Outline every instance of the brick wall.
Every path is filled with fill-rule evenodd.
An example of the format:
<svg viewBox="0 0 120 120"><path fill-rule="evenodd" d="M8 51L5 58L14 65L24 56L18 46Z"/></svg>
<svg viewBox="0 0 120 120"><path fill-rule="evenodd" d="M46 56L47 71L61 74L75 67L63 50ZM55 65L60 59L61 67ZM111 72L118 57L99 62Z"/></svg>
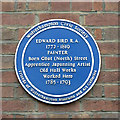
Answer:
<svg viewBox="0 0 120 120"><path fill-rule="evenodd" d="M0 27L2 30L2 40L0 43L2 46L2 51L0 54L0 58L2 58L2 67L0 71L2 75L2 80L0 84L0 88L2 88L2 117L5 118L66 118L118 118L118 79L120 79L118 75L118 71L120 71L120 67L118 70L118 60L120 60L118 56L118 3L116 2L99 2L50 2L46 0L46 2L2 2L2 12L0 12L2 19L2 24ZM84 97L80 99L75 102L65 105L51 105L40 102L33 98L28 94L26 92L21 86L16 76L14 68L14 58L16 47L20 39L25 32L30 28L37 23L52 18L61 18L71 20L80 24L86 28L94 37L98 44L100 49L102 60L101 70L100 75L97 82L93 88Z"/></svg>

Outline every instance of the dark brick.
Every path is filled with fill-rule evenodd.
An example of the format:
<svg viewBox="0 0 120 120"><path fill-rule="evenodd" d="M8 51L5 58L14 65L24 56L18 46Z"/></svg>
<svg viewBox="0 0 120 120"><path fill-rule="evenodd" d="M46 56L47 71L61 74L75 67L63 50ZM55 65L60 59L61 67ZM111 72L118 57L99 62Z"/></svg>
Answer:
<svg viewBox="0 0 120 120"><path fill-rule="evenodd" d="M105 34L104 39L107 40L118 40L118 28L106 28L108 29L104 29Z"/></svg>

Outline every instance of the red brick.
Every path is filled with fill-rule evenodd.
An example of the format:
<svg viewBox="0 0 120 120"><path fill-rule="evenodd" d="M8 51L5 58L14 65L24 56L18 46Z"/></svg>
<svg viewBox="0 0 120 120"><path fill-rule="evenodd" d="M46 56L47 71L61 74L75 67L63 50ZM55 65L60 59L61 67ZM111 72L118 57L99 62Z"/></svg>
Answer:
<svg viewBox="0 0 120 120"><path fill-rule="evenodd" d="M22 86L20 86L16 88L16 96L17 98L21 98L30 97L28 93L24 90Z"/></svg>
<svg viewBox="0 0 120 120"><path fill-rule="evenodd" d="M110 97L115 97L113 98L118 97L118 85L105 85L104 88L105 97L112 98Z"/></svg>
<svg viewBox="0 0 120 120"><path fill-rule="evenodd" d="M102 30L100 29L95 29L94 33L95 35L95 39L97 40L101 40L102 38Z"/></svg>
<svg viewBox="0 0 120 120"><path fill-rule="evenodd" d="M108 71L110 72L106 71L107 72L103 71L105 72L101 71L99 76L99 80L98 78L97 83L118 83L118 81L120 78L117 77L119 77L119 73L115 71L116 72L112 72Z"/></svg>
<svg viewBox="0 0 120 120"><path fill-rule="evenodd" d="M16 11L25 11L26 9L26 2L17 2L17 6Z"/></svg>
<svg viewBox="0 0 120 120"><path fill-rule="evenodd" d="M108 29L104 29L104 34L105 32L104 39L107 40L118 40L118 28L106 28Z"/></svg>
<svg viewBox="0 0 120 120"><path fill-rule="evenodd" d="M2 58L0 56L0 59L2 59L2 65L2 69L9 69L15 67L13 66L14 64L14 56L2 56Z"/></svg>
<svg viewBox="0 0 120 120"><path fill-rule="evenodd" d="M13 91L13 87L2 87L2 97L13 97L14 95Z"/></svg>
<svg viewBox="0 0 120 120"><path fill-rule="evenodd" d="M60 2L70 2L69 0L60 0ZM58 0L51 0L51 2L59 2ZM71 1L72 2L72 1Z"/></svg>
<svg viewBox="0 0 120 120"><path fill-rule="evenodd" d="M112 101L108 100L84 100L83 103L83 110L88 111L118 111L118 101L116 100L110 100Z"/></svg>
<svg viewBox="0 0 120 120"><path fill-rule="evenodd" d="M72 10L75 11L91 11L92 9L92 2L72 2Z"/></svg>
<svg viewBox="0 0 120 120"><path fill-rule="evenodd" d="M70 2L51 2L51 10L54 11L70 11Z"/></svg>
<svg viewBox="0 0 120 120"><path fill-rule="evenodd" d="M15 118L25 118L25 115L15 115Z"/></svg>
<svg viewBox="0 0 120 120"><path fill-rule="evenodd" d="M39 112L43 112L52 111L50 112L54 111L56 112L59 111L63 111L67 112L72 111L77 111L75 112L79 111L80 107L80 105L79 101L75 101L77 102L71 103L69 105L65 104L67 105L51 105L43 103L42 102L38 103L39 111Z"/></svg>
<svg viewBox="0 0 120 120"><path fill-rule="evenodd" d="M104 42L100 43L102 42L98 43L101 55L102 54L118 54L118 43L116 42L109 42L111 43L105 42L107 43ZM119 44L120 44L120 43L119 42Z"/></svg>
<svg viewBox="0 0 120 120"><path fill-rule="evenodd" d="M53 114L48 114L48 118L68 118L70 116L67 114L63 114L65 113L61 114L55 114L57 113Z"/></svg>
<svg viewBox="0 0 120 120"><path fill-rule="evenodd" d="M2 83L11 83L18 82L18 80L14 71L3 71L2 73L1 71L2 77Z"/></svg>
<svg viewBox="0 0 120 120"><path fill-rule="evenodd" d="M10 11L14 11L14 4L16 3L12 2L2 2L2 11L6 12Z"/></svg>
<svg viewBox="0 0 120 120"><path fill-rule="evenodd" d="M3 28L2 31L2 40L15 40L15 34L16 36L15 29Z"/></svg>
<svg viewBox="0 0 120 120"><path fill-rule="evenodd" d="M27 115L26 118L46 118L47 117L46 114L35 114L37 115L33 114L29 114L31 115Z"/></svg>
<svg viewBox="0 0 120 120"><path fill-rule="evenodd" d="M17 45L17 43L8 43L10 44L6 43L8 44L2 44L2 54L15 54L16 49Z"/></svg>
<svg viewBox="0 0 120 120"><path fill-rule="evenodd" d="M106 69L118 69L119 65L118 67L118 59L120 62L120 57L105 57L105 65Z"/></svg>
<svg viewBox="0 0 120 120"><path fill-rule="evenodd" d="M34 15L32 14L3 14L2 17L2 24L5 25L33 25L34 23Z"/></svg>
<svg viewBox="0 0 120 120"><path fill-rule="evenodd" d="M20 40L24 34L25 34L27 30L23 28L20 28L18 31L18 40Z"/></svg>
<svg viewBox="0 0 120 120"><path fill-rule="evenodd" d="M101 0L101 2L99 1L100 2L96 2L92 3L94 4L94 10L97 11L102 11L103 10L102 5L103 4Z"/></svg>
<svg viewBox="0 0 120 120"><path fill-rule="evenodd" d="M118 2L105 2L105 11L118 11Z"/></svg>
<svg viewBox="0 0 120 120"><path fill-rule="evenodd" d="M2 118L14 118L14 116L9 114L2 114Z"/></svg>
<svg viewBox="0 0 120 120"><path fill-rule="evenodd" d="M48 2L29 2L29 10L39 10L44 11L48 10Z"/></svg>
<svg viewBox="0 0 120 120"><path fill-rule="evenodd" d="M96 26L103 25L101 26L114 25L118 25L118 15L116 14L89 14L85 16L85 25L92 25Z"/></svg>
<svg viewBox="0 0 120 120"><path fill-rule="evenodd" d="M59 13L61 14L53 13L42 13L44 14L39 14L40 20L41 21L47 20L50 19L66 19L71 20L75 22L79 23L79 15L77 14L71 14L65 13L67 14L63 14Z"/></svg>
<svg viewBox="0 0 120 120"><path fill-rule="evenodd" d="M72 118L91 118L91 115L87 113L81 113L79 114L74 114L73 113Z"/></svg>
<svg viewBox="0 0 120 120"><path fill-rule="evenodd" d="M95 85L93 88L93 97L102 97L102 85Z"/></svg>
<svg viewBox="0 0 120 120"><path fill-rule="evenodd" d="M16 111L14 112L19 111L35 111L34 108L35 110L34 105L34 101L26 100L9 100L7 101L3 100L2 103L2 107L3 111Z"/></svg>

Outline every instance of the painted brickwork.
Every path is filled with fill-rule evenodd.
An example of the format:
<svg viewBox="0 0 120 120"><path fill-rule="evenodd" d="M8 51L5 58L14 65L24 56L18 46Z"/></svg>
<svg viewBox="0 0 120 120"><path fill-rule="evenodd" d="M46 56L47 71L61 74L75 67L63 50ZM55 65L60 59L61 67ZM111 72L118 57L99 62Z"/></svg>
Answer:
<svg viewBox="0 0 120 120"><path fill-rule="evenodd" d="M2 67L0 71L2 75L2 83L0 83L0 87L2 88L2 110L3 110L2 114L3 118L118 118L118 79L120 79L118 75L120 67L118 71L118 60L120 60L118 56L118 3L116 2L68 2L50 2L46 0L46 2L1 2L2 6L2 12L0 12L2 19L2 23L1 27L2 31L2 41L0 44L2 44L2 51L0 54L0 59L2 56ZM33 98L28 94L26 92L21 86L16 77L14 66L14 58L16 47L19 41L22 36L29 28L38 23L44 20L51 19L54 18L61 18L71 20L80 24L86 28L94 37L98 44L100 49L102 61L101 70L99 78L93 89L82 98L72 103L65 105L51 105L40 102Z"/></svg>

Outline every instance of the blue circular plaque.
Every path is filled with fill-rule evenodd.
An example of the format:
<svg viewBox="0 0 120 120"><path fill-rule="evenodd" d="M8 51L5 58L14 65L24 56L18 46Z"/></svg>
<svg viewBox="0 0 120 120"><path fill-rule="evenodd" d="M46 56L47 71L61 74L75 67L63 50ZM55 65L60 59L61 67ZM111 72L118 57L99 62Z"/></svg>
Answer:
<svg viewBox="0 0 120 120"><path fill-rule="evenodd" d="M32 96L38 100L42 101L46 103L55 104L64 104L72 102L82 97L92 88L96 81L98 77L100 70L100 53L97 45L94 39L90 33L84 28L78 24L74 22L68 20L60 19L52 19L40 23L32 27L22 38L19 43L16 51L15 60L15 68L17 76L21 84L26 91Z"/></svg>

